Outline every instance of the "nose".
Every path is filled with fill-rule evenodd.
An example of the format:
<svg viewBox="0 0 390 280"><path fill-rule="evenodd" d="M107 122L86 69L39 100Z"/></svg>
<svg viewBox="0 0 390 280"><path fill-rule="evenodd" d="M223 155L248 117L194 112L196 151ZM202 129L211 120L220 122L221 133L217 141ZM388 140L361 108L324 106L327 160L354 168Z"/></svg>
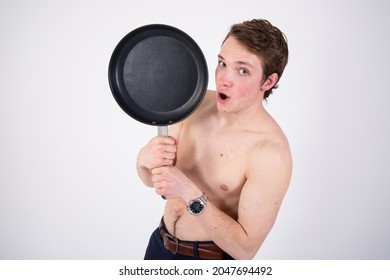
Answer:
<svg viewBox="0 0 390 280"><path fill-rule="evenodd" d="M218 69L217 67L216 74L216 78L217 84L221 87L231 87L232 85L232 80L229 71L226 69Z"/></svg>

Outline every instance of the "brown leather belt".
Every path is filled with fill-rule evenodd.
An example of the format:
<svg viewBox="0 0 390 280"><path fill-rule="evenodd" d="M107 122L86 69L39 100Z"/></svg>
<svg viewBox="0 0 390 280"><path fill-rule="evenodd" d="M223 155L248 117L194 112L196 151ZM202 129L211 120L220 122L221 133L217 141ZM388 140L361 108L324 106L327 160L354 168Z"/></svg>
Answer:
<svg viewBox="0 0 390 280"><path fill-rule="evenodd" d="M183 241L176 238L167 232L162 221L159 227L161 237L164 243L164 247L168 250L175 254L180 254L193 257L196 257L196 251L199 259L212 260L222 260L224 256L224 251L217 246L214 242L201 242Z"/></svg>

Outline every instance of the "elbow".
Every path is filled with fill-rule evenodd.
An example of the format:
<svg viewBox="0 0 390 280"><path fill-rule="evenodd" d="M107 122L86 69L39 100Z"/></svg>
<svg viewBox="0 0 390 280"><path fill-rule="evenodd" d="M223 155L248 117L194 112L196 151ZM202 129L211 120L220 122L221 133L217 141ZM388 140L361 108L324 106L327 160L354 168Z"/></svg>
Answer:
<svg viewBox="0 0 390 280"><path fill-rule="evenodd" d="M252 260L256 255L257 251L255 252L243 252L236 254L233 256L232 257L236 260Z"/></svg>
<svg viewBox="0 0 390 280"><path fill-rule="evenodd" d="M242 250L238 250L231 255L235 260L251 260L255 257L257 253L260 248L260 246L250 246L252 247L242 248L240 249Z"/></svg>

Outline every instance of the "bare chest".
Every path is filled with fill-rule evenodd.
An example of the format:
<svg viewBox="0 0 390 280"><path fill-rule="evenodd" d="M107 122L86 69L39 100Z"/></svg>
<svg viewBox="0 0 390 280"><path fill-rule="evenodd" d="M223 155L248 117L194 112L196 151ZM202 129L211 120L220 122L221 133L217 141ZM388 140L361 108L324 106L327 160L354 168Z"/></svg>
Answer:
<svg viewBox="0 0 390 280"><path fill-rule="evenodd" d="M178 148L177 159L177 167L179 168L207 194L220 209L226 212L230 212L230 216L236 216L237 207L240 193L246 179L245 175L246 171L247 149L240 140L239 136L216 133L205 131L195 130L186 130L182 131Z"/></svg>

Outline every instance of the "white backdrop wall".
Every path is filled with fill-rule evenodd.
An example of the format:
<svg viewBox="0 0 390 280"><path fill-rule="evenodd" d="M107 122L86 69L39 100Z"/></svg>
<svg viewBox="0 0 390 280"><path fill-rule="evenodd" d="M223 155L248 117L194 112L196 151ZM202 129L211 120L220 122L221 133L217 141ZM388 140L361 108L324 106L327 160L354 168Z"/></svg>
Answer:
<svg viewBox="0 0 390 280"><path fill-rule="evenodd" d="M294 158L294 173L290 187L273 230L257 255L256 259L390 259L390 191L390 146L390 91L387 85L390 59L389 19L389 3L383 0L363 1L254 1L155 1L83 0L53 1L2 0L0 4L0 219L0 259L142 259L150 233L157 225L162 214L163 202L152 190L144 187L136 175L135 164L137 152L156 132L156 128L137 123L120 110L110 92L107 76L108 61L115 46L122 37L134 28L151 23L163 23L178 27L193 37L204 51L209 66L210 78L209 88L214 89L214 70L220 45L231 24L254 18L266 18L287 34L290 50L290 60L280 84L266 106L279 122L289 138Z"/></svg>

